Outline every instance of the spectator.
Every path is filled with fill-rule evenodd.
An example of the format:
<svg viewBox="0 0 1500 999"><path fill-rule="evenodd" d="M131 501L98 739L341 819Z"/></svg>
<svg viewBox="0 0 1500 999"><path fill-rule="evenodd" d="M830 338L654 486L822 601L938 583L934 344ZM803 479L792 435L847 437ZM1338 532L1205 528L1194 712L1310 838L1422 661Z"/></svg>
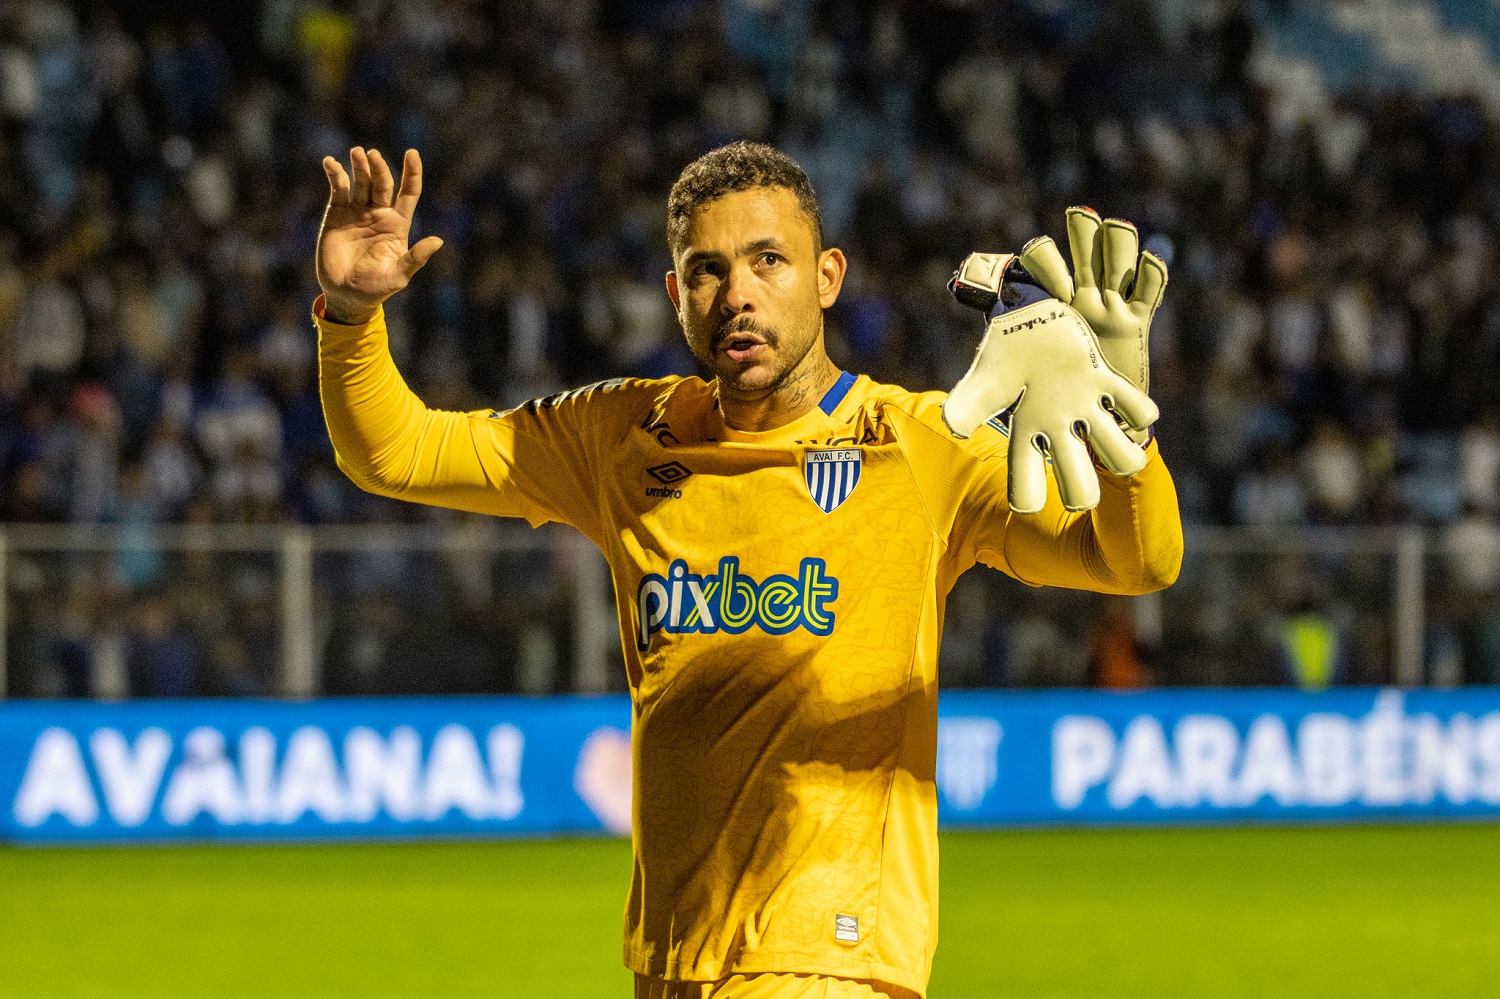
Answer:
<svg viewBox="0 0 1500 999"><path fill-rule="evenodd" d="M1240 523L1257 527L1285 527L1301 523L1307 507L1303 486L1293 471L1290 451L1280 439L1272 438L1262 448L1253 472L1241 478L1235 497L1235 511Z"/></svg>
<svg viewBox="0 0 1500 999"><path fill-rule="evenodd" d="M1500 507L1500 407L1489 405L1484 408L1478 421L1464 430L1459 437L1459 485L1461 501L1484 513L1495 513Z"/></svg>
<svg viewBox="0 0 1500 999"><path fill-rule="evenodd" d="M125 465L120 476L120 495L116 519L122 527L123 543L115 557L117 579L126 589L136 589L160 584L165 574L165 557L150 535L150 527L161 521L160 504L152 490L148 472L142 464L132 462Z"/></svg>
<svg viewBox="0 0 1500 999"><path fill-rule="evenodd" d="M18 363L18 359L14 356L18 334L16 320L26 294L26 282L18 262L19 243L13 231L0 228L0 368L7 368Z"/></svg>
<svg viewBox="0 0 1500 999"><path fill-rule="evenodd" d="M277 466L260 450L260 446L254 438L247 437L239 441L231 458L219 464L213 480L214 497L218 505L217 519L226 522L267 523L279 520L279 505L282 493L282 484Z"/></svg>
<svg viewBox="0 0 1500 999"><path fill-rule="evenodd" d="M196 418L196 434L198 442L214 467L222 468L232 463L247 444L259 456L271 461L280 455L282 435L280 415L255 378L254 356L246 347L233 348L226 353L220 378L210 388L205 401Z"/></svg>
<svg viewBox="0 0 1500 999"><path fill-rule="evenodd" d="M1278 645L1286 681L1306 691L1321 690L1340 680L1345 667L1342 637L1336 623L1310 603L1300 607L1281 621L1278 631Z"/></svg>
<svg viewBox="0 0 1500 999"><path fill-rule="evenodd" d="M992 161L1010 153L1015 134L1015 109L1018 93L1015 67L1001 55L992 37L982 35L974 51L957 62L942 79L939 88L939 98L943 110L964 139L970 154L980 161Z"/></svg>
<svg viewBox="0 0 1500 999"><path fill-rule="evenodd" d="M114 514L118 493L120 445L120 419L114 400L107 389L99 385L84 385L75 390L71 404L74 420L64 441L66 469L61 484L68 498L68 520L80 523L99 523Z"/></svg>
<svg viewBox="0 0 1500 999"><path fill-rule="evenodd" d="M1375 293L1367 280L1345 281L1330 293L1327 306L1329 331L1333 338L1338 365L1343 372L1356 379L1367 378L1375 367Z"/></svg>
<svg viewBox="0 0 1500 999"><path fill-rule="evenodd" d="M1465 503L1463 516L1444 532L1442 550L1449 574L1462 592L1475 595L1494 594L1500 581L1500 524L1496 523L1494 511L1487 511L1471 500Z"/></svg>
<svg viewBox="0 0 1500 999"><path fill-rule="evenodd" d="M168 418L160 418L153 428L143 453L142 461L148 492L165 519L179 519L187 502L194 494L202 478L200 465L184 437L181 425Z"/></svg>
<svg viewBox="0 0 1500 999"><path fill-rule="evenodd" d="M1363 459L1346 432L1334 419L1323 417L1315 425L1312 439L1303 450L1300 460L1302 485L1314 519L1326 523L1350 523L1360 510L1364 495L1364 478Z"/></svg>
<svg viewBox="0 0 1500 999"><path fill-rule="evenodd" d="M44 253L32 266L25 282L27 288L12 325L14 332L14 359L24 376L36 374L55 384L75 370L82 360L85 335L83 308L76 293L64 283L64 258L59 250Z"/></svg>
<svg viewBox="0 0 1500 999"><path fill-rule="evenodd" d="M1133 614L1134 608L1129 598L1108 596L1103 599L1103 614L1099 617L1091 638L1090 676L1095 685L1109 689L1138 689L1149 685L1149 675L1141 658Z"/></svg>
<svg viewBox="0 0 1500 999"><path fill-rule="evenodd" d="M138 607L137 629L130 639L127 662L131 693L136 696L169 697L183 697L199 693L198 660L197 653L190 638L179 626L174 608L165 596L158 594L146 597Z"/></svg>

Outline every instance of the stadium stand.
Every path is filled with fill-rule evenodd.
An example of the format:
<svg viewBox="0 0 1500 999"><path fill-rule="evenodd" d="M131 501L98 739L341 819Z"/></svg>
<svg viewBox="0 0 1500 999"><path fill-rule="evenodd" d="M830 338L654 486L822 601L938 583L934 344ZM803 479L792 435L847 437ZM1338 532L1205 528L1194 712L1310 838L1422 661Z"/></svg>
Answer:
<svg viewBox="0 0 1500 999"><path fill-rule="evenodd" d="M663 291L665 190L692 155L737 136L774 140L803 162L823 198L829 235L850 252L852 275L828 325L835 357L848 368L917 388L949 387L967 366L976 331L942 289L952 265L973 247L1006 248L1061 225L1063 207L1083 200L1136 222L1172 260L1172 285L1152 339L1162 445L1180 486L1186 520L1201 529L1439 528L1442 580L1423 645L1468 650L1431 680L1500 679L1500 560L1485 555L1500 542L1500 301L1495 300L1500 9L1492 2L990 2L848 4L792 0L524 3L435 2L127 7L13 0L0 15L0 511L10 525L461 525L462 518L362 495L334 467L313 384L311 250L327 188L317 161L354 144L422 149L429 179L417 225L448 245L389 312L398 362L431 406L502 406L606 376L693 371ZM1081 683L1102 673L1160 682L1290 682L1304 676L1277 627L1316 612L1343 635L1341 681L1390 680L1389 566L1299 552L1252 571L1190 566L1152 671L1115 656L1059 651L1049 637L1094 614L1085 598L967 580L955 595L950 630L954 683ZM257 693L275 688L275 555L162 554L146 546L101 562L62 554L12 562L12 661L14 693L97 694L98 615L122 616L117 693ZM567 560L522 550L466 577L434 556L351 553L319 583L361 594L328 628L328 691L562 689L571 631L527 625L565 602ZM431 677L420 652L440 630L471 651ZM1234 651L1245 620L1266 622L1255 655ZM1202 623L1175 655L1171 629ZM448 609L428 621L417 611L424 595Z"/></svg>

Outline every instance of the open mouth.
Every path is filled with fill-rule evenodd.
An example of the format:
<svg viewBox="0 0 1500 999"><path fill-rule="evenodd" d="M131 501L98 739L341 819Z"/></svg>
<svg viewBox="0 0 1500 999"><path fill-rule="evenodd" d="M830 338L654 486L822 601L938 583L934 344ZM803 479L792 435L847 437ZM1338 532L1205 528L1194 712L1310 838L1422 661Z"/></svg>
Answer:
<svg viewBox="0 0 1500 999"><path fill-rule="evenodd" d="M767 345L764 340L756 336L742 333L736 333L729 336L724 339L722 348L729 358L737 362L744 362L753 360L760 351L767 349Z"/></svg>
<svg viewBox="0 0 1500 999"><path fill-rule="evenodd" d="M762 330L753 318L742 315L737 315L718 328L717 346L729 360L739 365L756 361L763 352L771 350L771 337L768 330Z"/></svg>

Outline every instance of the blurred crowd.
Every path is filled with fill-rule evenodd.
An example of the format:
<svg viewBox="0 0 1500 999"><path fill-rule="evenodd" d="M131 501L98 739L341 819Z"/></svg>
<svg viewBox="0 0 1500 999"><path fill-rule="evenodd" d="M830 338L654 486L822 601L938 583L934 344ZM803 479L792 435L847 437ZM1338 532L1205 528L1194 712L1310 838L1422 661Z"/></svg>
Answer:
<svg viewBox="0 0 1500 999"><path fill-rule="evenodd" d="M1173 270L1152 334L1152 392L1164 413L1158 431L1190 523L1283 526L1422 523L1451 528L1459 590L1492 594L1500 575L1494 545L1500 500L1500 299L1486 293L1500 278L1500 130L1472 100L1350 90L1317 126L1280 111L1274 94L1251 76L1257 32L1247 4L1132 0L1101 4L1007 0L526 0L368 0L192 6L10 0L0 11L0 520L27 523L347 523L437 519L445 515L360 494L336 470L316 399L312 250L327 190L319 159L357 145L422 150L427 180L412 239L440 234L446 246L387 310L398 364L432 407L499 407L603 377L694 372L664 293L666 191L696 154L740 136L775 142L803 163L822 199L828 235L852 260L844 294L827 319L832 354L847 368L917 389L950 387L967 367L979 330L943 290L954 264L972 249L1013 249L1043 231L1060 238L1064 207L1081 202L1136 223Z"/></svg>

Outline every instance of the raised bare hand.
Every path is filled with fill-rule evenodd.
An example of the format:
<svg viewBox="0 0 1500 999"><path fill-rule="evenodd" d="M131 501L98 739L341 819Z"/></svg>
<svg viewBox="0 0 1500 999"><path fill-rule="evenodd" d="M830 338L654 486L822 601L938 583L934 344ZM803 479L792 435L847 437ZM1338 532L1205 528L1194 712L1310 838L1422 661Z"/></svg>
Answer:
<svg viewBox="0 0 1500 999"><path fill-rule="evenodd" d="M330 185L330 194L318 240L316 252L316 274L325 296L325 316L332 322L355 324L367 321L385 299L401 290L443 244L439 237L427 237L408 249L409 228L422 187L422 166L419 153L413 148L405 153L399 193L396 189L391 170L378 150L353 147L348 174L334 157L325 157L322 163Z"/></svg>

